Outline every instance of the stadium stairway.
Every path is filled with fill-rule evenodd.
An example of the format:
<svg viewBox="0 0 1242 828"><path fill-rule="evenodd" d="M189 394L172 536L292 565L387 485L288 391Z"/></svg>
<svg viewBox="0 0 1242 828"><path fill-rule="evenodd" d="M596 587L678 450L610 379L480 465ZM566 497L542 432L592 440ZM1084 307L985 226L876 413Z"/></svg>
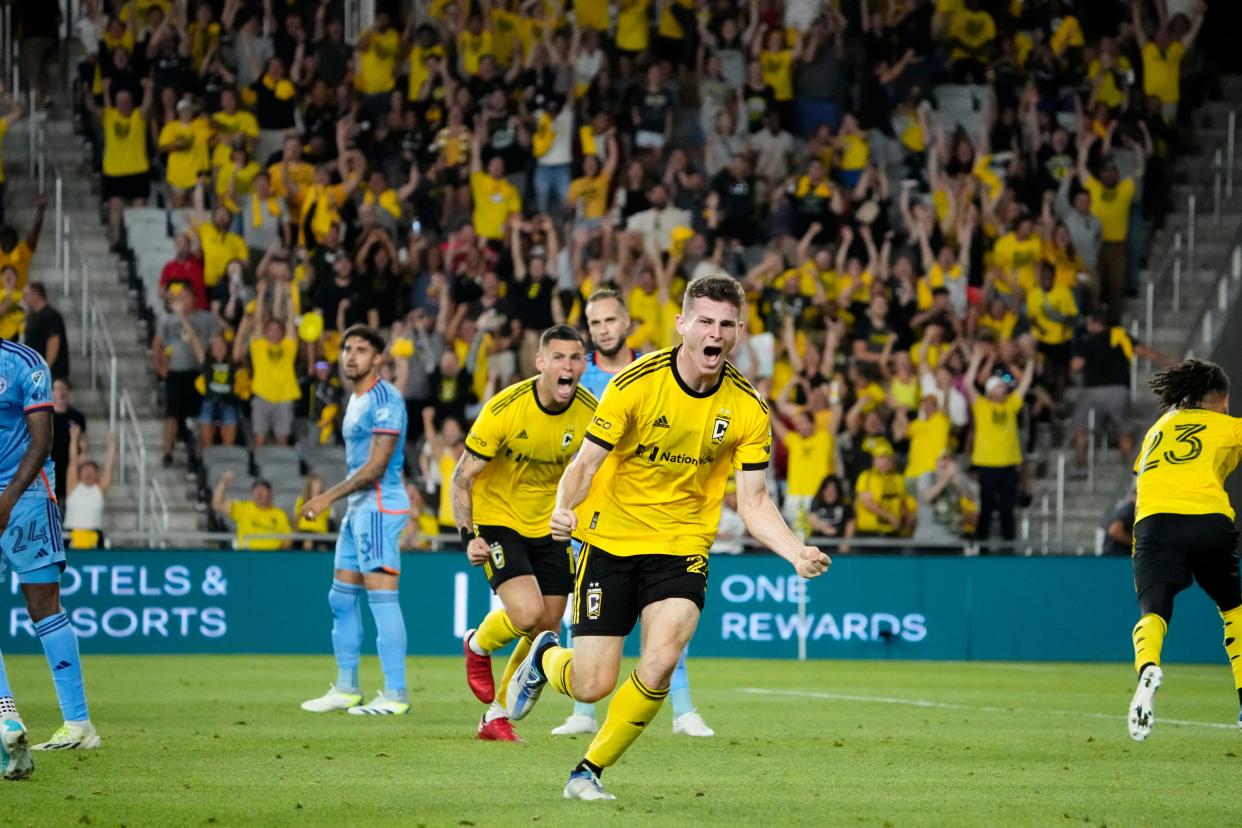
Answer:
<svg viewBox="0 0 1242 828"><path fill-rule="evenodd" d="M198 529L199 519L179 492L185 485L185 471L159 469L162 421L151 370L147 332L134 313L135 302L110 251L99 209L98 177L69 117L54 117L39 125L46 160L45 187L53 200L56 173L62 177L64 214L69 217L72 245L69 295L64 292L63 271L57 268L54 199L49 208L29 277L47 284L50 302L64 315L70 347L70 377L73 387L72 404L86 415L92 456L103 463L109 419L109 386L102 380L93 388L89 360L83 353L82 261L86 261L87 304L99 310L116 351L118 362L118 388L129 391L147 455L147 475L161 481L171 496L168 530ZM15 126L6 141L8 220L24 235L33 220L38 181L29 174L29 118ZM106 501L105 536L115 545L137 541L139 491L132 462L125 483L115 479Z"/></svg>

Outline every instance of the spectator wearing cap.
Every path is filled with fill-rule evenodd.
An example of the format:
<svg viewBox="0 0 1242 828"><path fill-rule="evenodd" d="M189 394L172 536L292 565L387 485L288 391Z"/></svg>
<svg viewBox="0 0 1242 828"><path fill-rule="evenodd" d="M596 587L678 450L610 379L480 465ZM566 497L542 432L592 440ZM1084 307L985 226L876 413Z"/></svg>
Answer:
<svg viewBox="0 0 1242 828"><path fill-rule="evenodd" d="M173 463L172 451L178 435L184 432L187 420L200 416L202 397L197 387L207 343L218 330L218 322L208 311L196 309L194 295L182 286L174 286L170 291L170 312L160 320L152 345L152 354L156 373L165 383L165 420L163 442L163 463L166 468Z"/></svg>
<svg viewBox="0 0 1242 828"><path fill-rule="evenodd" d="M1023 459L1019 430L1018 415L1034 378L1035 360L1029 360L1016 387L1011 391L1008 384L1002 377L994 375L986 379L983 395L979 393L976 382L980 367L987 354L987 347L976 343L964 381L966 393L970 399L975 430L971 461L979 476L980 492L980 509L976 537L979 541L988 542L993 512L998 513L1002 539L1009 542L1016 538L1015 512L1019 485L1019 468Z"/></svg>
<svg viewBox="0 0 1242 828"><path fill-rule="evenodd" d="M291 542L278 536L288 536L292 531L288 517L284 511L273 505L272 487L265 479L255 479L251 487L251 500L236 501L226 498L228 488L236 476L232 471L226 471L221 476L213 492L211 504L215 512L232 520L236 528L235 549L272 550L288 548ZM273 537L258 537L254 536L277 536Z"/></svg>
<svg viewBox="0 0 1242 828"><path fill-rule="evenodd" d="M274 288L264 281L259 283L255 314L246 319L234 340L234 359L240 362L249 354L251 367L251 410L253 438L256 446L266 445L271 435L279 445L287 445L293 426L294 404L301 396L295 368L298 350L294 316L288 284ZM274 291L273 310L268 312L268 291Z"/></svg>
<svg viewBox="0 0 1242 828"><path fill-rule="evenodd" d="M190 293L198 310L207 310L209 306L207 293L203 277L203 265L202 256L197 244L197 237L190 233L186 232L176 235L174 258L168 261L162 269L159 283L162 295L167 300L173 285L180 285Z"/></svg>
<svg viewBox="0 0 1242 828"><path fill-rule="evenodd" d="M69 346L64 318L58 310L49 303L46 288L42 282L31 282L24 288L23 299L26 309L24 343L42 355L49 366L54 380L69 377Z"/></svg>
<svg viewBox="0 0 1242 828"><path fill-rule="evenodd" d="M186 96L176 103L176 118L164 125L159 134L158 147L160 153L165 155L165 179L170 189L174 207L182 208L189 205L191 192L202 175L211 169L209 143L212 136L212 129L209 119L196 113L195 103Z"/></svg>

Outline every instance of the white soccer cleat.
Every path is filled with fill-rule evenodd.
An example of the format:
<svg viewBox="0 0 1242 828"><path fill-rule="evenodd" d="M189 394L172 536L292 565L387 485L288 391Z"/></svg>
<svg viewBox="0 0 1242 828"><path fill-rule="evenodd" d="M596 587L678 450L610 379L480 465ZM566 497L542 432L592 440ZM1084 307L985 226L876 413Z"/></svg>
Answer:
<svg viewBox="0 0 1242 828"><path fill-rule="evenodd" d="M411 707L410 703L401 700L390 698L381 690L373 700L365 705L351 706L348 710L349 714L363 716L380 716L403 715L408 713Z"/></svg>
<svg viewBox="0 0 1242 828"><path fill-rule="evenodd" d="M594 718L579 714L571 714L562 724L552 730L551 734L556 736L575 735L587 735L597 733L598 725Z"/></svg>
<svg viewBox="0 0 1242 828"><path fill-rule="evenodd" d="M29 778L33 774L34 764L29 745L27 730L19 718L7 718L0 722L0 777L6 780L21 780Z"/></svg>
<svg viewBox="0 0 1242 828"><path fill-rule="evenodd" d="M715 732L707 724L697 710L693 710L674 719L672 727L674 735L682 735L694 737L715 737Z"/></svg>
<svg viewBox="0 0 1242 828"><path fill-rule="evenodd" d="M328 693L320 697L306 701L301 704L301 709L312 713L322 713L349 709L360 704L363 699L362 693L341 691L331 684Z"/></svg>
<svg viewBox="0 0 1242 828"><path fill-rule="evenodd" d="M1162 671L1158 666L1148 665L1139 677L1138 685L1129 707L1128 718L1129 736L1136 741L1143 741L1147 739L1154 724L1154 703L1155 695L1162 682Z"/></svg>
<svg viewBox="0 0 1242 828"><path fill-rule="evenodd" d="M101 739L94 726L88 722L85 726L72 725L65 723L57 730L47 742L35 745L32 749L41 751L62 750L98 749L101 743Z"/></svg>
<svg viewBox="0 0 1242 828"><path fill-rule="evenodd" d="M590 801L601 800L616 800L615 796L604 790L601 779L589 770L575 770L571 774L563 792L564 798Z"/></svg>

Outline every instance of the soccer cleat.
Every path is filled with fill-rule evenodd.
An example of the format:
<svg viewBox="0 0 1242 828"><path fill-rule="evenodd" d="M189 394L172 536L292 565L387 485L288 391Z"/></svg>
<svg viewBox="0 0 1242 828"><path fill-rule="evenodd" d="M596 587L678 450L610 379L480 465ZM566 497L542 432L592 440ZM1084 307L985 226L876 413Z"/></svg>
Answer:
<svg viewBox="0 0 1242 828"><path fill-rule="evenodd" d="M1154 724L1154 697L1162 682L1162 671L1157 665L1148 665L1140 675L1137 688L1130 704L1128 717L1129 735L1134 741L1143 741L1147 739Z"/></svg>
<svg viewBox="0 0 1242 828"><path fill-rule="evenodd" d="M47 751L56 750L96 749L100 747L101 740L94 726L88 723L85 727L65 723L53 734L49 741L33 746L33 750Z"/></svg>
<svg viewBox="0 0 1242 828"><path fill-rule="evenodd" d="M604 790L602 782L598 776L589 770L574 770L570 775L563 793L564 799L595 800L616 800L615 796Z"/></svg>
<svg viewBox="0 0 1242 828"><path fill-rule="evenodd" d="M309 712L318 713L330 712L338 710L347 710L361 703L363 699L362 693L338 690L334 685L330 685L329 692L320 697L306 701L301 704L301 709Z"/></svg>
<svg viewBox="0 0 1242 828"><path fill-rule="evenodd" d="M675 718L672 725L673 735L684 735L694 737L714 737L715 733L707 724L697 710L693 710Z"/></svg>
<svg viewBox="0 0 1242 828"><path fill-rule="evenodd" d="M571 714L564 723L552 730L550 734L559 736L586 734L595 734L599 728L595 718L579 714Z"/></svg>
<svg viewBox="0 0 1242 828"><path fill-rule="evenodd" d="M508 711L510 720L519 721L527 716L537 701L547 680L541 669L540 664L544 651L553 646L559 646L559 636L553 631L544 631L535 638L526 659L517 668L507 687Z"/></svg>
<svg viewBox="0 0 1242 828"><path fill-rule="evenodd" d="M33 774L34 764L29 745L27 730L22 722L15 718L7 718L0 722L0 777L6 780L20 780L29 778Z"/></svg>
<svg viewBox="0 0 1242 828"><path fill-rule="evenodd" d="M487 722L486 715L480 720L477 730L478 739L488 741L524 742L514 731L511 722L507 717L500 717Z"/></svg>
<svg viewBox="0 0 1242 828"><path fill-rule="evenodd" d="M466 674L468 686L476 698L484 704L491 704L495 698L495 684L490 655L479 655L470 648L470 641L476 631L472 629L467 631L463 641L463 648L466 664Z"/></svg>
<svg viewBox="0 0 1242 828"><path fill-rule="evenodd" d="M351 715L370 716L403 715L408 713L411 707L408 702L390 698L381 690L372 701L365 705L352 706L347 710Z"/></svg>

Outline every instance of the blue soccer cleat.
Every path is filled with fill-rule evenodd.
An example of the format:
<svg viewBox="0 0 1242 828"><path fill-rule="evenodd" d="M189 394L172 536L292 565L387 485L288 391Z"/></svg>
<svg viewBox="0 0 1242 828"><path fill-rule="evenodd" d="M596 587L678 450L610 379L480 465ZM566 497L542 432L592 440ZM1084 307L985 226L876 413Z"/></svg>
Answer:
<svg viewBox="0 0 1242 828"><path fill-rule="evenodd" d="M544 631L534 639L528 655L515 672L507 687L508 715L511 720L517 721L526 717L537 701L547 680L540 666L543 655L549 647L559 646L559 637L554 631Z"/></svg>
<svg viewBox="0 0 1242 828"><path fill-rule="evenodd" d="M574 770L570 775L563 793L564 799L575 799L591 801L596 800L615 800L615 796L609 793L603 788L601 779L596 774L589 770Z"/></svg>

